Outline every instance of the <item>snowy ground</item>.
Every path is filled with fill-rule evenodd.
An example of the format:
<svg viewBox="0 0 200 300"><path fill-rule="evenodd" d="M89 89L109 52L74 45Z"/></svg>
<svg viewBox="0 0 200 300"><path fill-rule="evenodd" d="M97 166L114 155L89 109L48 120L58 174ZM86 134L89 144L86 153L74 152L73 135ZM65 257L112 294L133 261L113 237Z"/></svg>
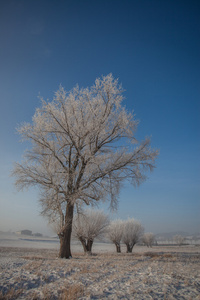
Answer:
<svg viewBox="0 0 200 300"><path fill-rule="evenodd" d="M81 246L74 242L72 246L73 258L69 260L58 259L57 256L59 244L53 239L44 238L40 240L26 237L20 240L16 237L16 239L10 238L0 239L0 299L94 299L200 299L200 247L190 246L179 247L175 246L171 247L154 247L151 249L144 247L135 246L132 254L126 254L124 248L122 248L123 253L117 254L113 245L98 243L94 244L93 255L89 257L83 255Z"/></svg>

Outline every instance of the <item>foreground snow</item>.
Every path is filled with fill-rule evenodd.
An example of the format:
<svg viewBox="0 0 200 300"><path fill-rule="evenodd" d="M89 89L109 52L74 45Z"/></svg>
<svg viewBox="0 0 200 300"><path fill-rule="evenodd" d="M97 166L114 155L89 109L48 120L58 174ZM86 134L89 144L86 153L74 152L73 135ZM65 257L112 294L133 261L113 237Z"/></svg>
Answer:
<svg viewBox="0 0 200 300"><path fill-rule="evenodd" d="M57 249L46 249L11 247L0 247L0 299L200 299L200 275L199 271L200 263L200 247L155 247L149 250L145 247L134 247L134 254L128 254L124 253L119 254L115 253L112 245L104 244L95 244L93 256L84 256L81 247L77 244L72 247L74 255L71 260L57 259Z"/></svg>

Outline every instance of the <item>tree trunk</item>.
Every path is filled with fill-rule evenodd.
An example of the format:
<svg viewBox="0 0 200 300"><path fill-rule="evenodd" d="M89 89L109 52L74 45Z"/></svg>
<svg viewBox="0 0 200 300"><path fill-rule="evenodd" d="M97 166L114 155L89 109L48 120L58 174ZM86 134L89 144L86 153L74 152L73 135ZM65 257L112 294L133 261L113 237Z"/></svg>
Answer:
<svg viewBox="0 0 200 300"><path fill-rule="evenodd" d="M82 237L79 237L79 239L83 247L85 255L86 254L91 255L92 246L93 244L93 240L90 239L86 241L86 239Z"/></svg>
<svg viewBox="0 0 200 300"><path fill-rule="evenodd" d="M129 244L129 243L126 244L127 248L127 253L132 253L133 248L136 243L132 242L134 243Z"/></svg>
<svg viewBox="0 0 200 300"><path fill-rule="evenodd" d="M127 249L127 253L132 253L132 251L133 247L132 247L128 244L126 244Z"/></svg>
<svg viewBox="0 0 200 300"><path fill-rule="evenodd" d="M121 248L119 243L115 243L117 253L121 253Z"/></svg>
<svg viewBox="0 0 200 300"><path fill-rule="evenodd" d="M65 221L65 225L63 231L59 234L60 242L60 246L59 257L68 259L72 257L71 252L71 240L72 226L74 207L75 206L68 202L67 205L66 210Z"/></svg>
<svg viewBox="0 0 200 300"><path fill-rule="evenodd" d="M86 249L87 247L87 254L91 254L92 252L92 250L93 240L89 239L87 242Z"/></svg>
<svg viewBox="0 0 200 300"><path fill-rule="evenodd" d="M86 240L84 238L80 237L79 239L83 247L84 251L84 253L88 253L87 252Z"/></svg>

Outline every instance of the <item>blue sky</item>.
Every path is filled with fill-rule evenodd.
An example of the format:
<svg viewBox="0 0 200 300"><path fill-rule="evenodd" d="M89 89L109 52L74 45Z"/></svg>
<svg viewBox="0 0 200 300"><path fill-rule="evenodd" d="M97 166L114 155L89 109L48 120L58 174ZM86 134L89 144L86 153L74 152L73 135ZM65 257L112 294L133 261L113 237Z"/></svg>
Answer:
<svg viewBox="0 0 200 300"><path fill-rule="evenodd" d="M60 83L69 91L76 83L84 87L92 85L96 77L110 73L119 79L126 91L124 103L128 110L133 110L140 122L136 136L140 140L147 136L152 136L152 147L160 149L157 167L146 182L137 188L127 185L121 190L118 211L112 218L121 218L134 217L140 220L147 230L155 233L180 230L191 232L200 232L200 162L199 158L200 148L199 128L200 96L200 1L193 1L119 0L51 1L0 0L0 142L0 230L18 230L26 228L48 234L47 221L39 215L38 193L31 189L22 193L15 190L14 181L10 176L14 161L20 161L27 144L20 143L15 128L22 122L31 120L36 108L40 105L39 94L45 98L52 98ZM107 211L108 205L103 207Z"/></svg>

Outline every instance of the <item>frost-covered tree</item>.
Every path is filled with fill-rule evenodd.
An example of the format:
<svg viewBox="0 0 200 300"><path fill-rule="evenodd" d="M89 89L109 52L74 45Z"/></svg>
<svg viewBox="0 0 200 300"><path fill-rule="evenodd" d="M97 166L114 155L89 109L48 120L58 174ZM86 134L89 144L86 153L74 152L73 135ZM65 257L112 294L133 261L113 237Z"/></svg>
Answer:
<svg viewBox="0 0 200 300"><path fill-rule="evenodd" d="M87 211L77 214L73 222L73 228L72 232L75 237L80 241L86 254L91 254L92 248L93 243L95 238L101 239L105 233L107 228L109 224L109 220L108 216L103 213L102 211L88 210Z"/></svg>
<svg viewBox="0 0 200 300"><path fill-rule="evenodd" d="M111 74L100 79L96 79L95 84L90 88L80 89L77 85L72 91L66 92L61 86L56 93L52 102L43 100L41 107L36 110L31 124L27 123L23 124L18 130L24 140L32 142L32 149L24 153L24 162L16 164L13 173L16 177L16 184L20 189L38 186L41 192L41 202L43 211L51 220L59 219L60 225L59 235L60 241L60 249L59 256L68 259L71 255L70 243L74 210L84 204L88 205L101 200L109 200L112 207L116 207L119 191L123 181L128 179L137 186L145 180L145 171L153 169L155 159L158 152L150 148L150 140L146 139L140 143L135 140L135 133L138 123L134 118L133 114L128 112L122 105L123 91L117 80L116 81Z"/></svg>
<svg viewBox="0 0 200 300"><path fill-rule="evenodd" d="M140 222L132 218L130 220L130 218L126 221L124 221L123 234L122 240L125 245L126 245L127 249L127 253L132 253L132 250L134 246L140 239L143 234L144 230L144 229Z"/></svg>
<svg viewBox="0 0 200 300"><path fill-rule="evenodd" d="M123 233L124 222L122 220L118 219L111 222L108 228L108 236L110 240L114 243L116 247L116 251L119 253L121 253L121 246L120 244L122 239Z"/></svg>
<svg viewBox="0 0 200 300"><path fill-rule="evenodd" d="M173 239L179 246L183 245L183 244L185 240L185 238L183 236L179 235L175 235L173 238Z"/></svg>
<svg viewBox="0 0 200 300"><path fill-rule="evenodd" d="M155 237L153 233L145 233L142 238L143 243L148 247L152 247L153 242L154 244L155 238Z"/></svg>

